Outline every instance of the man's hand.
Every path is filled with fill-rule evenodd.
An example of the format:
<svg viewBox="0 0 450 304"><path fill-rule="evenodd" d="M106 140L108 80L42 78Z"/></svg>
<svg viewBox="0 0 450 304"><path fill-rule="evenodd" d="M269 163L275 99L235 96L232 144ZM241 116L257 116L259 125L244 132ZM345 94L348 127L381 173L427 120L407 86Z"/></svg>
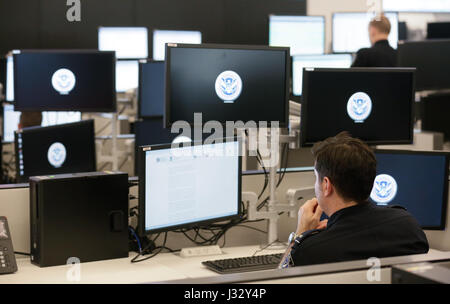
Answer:
<svg viewBox="0 0 450 304"><path fill-rule="evenodd" d="M317 199L313 198L305 203L299 210L298 215L297 236L309 230L326 228L328 220L319 221L323 212L318 203Z"/></svg>

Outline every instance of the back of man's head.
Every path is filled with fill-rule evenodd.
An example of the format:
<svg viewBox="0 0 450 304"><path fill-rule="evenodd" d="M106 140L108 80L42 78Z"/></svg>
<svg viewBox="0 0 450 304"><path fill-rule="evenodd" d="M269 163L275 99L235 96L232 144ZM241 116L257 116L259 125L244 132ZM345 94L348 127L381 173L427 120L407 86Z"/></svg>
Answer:
<svg viewBox="0 0 450 304"><path fill-rule="evenodd" d="M371 27L375 29L380 33L389 35L389 34L391 30L391 24L388 18L384 15L378 15L372 19L369 25L369 27Z"/></svg>
<svg viewBox="0 0 450 304"><path fill-rule="evenodd" d="M327 176L335 188L338 195L342 197L345 201L354 201L359 203L367 200L373 187L374 180L376 176L376 159L372 150L364 143L360 140L352 137L346 132L342 132L336 136L315 144L312 149L312 151L315 161L315 168L321 181Z"/></svg>

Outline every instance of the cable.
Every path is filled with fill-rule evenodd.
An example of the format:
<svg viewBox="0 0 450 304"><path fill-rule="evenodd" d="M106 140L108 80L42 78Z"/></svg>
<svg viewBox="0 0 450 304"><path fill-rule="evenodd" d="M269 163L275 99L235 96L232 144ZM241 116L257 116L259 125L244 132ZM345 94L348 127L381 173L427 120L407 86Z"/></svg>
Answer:
<svg viewBox="0 0 450 304"><path fill-rule="evenodd" d="M278 239L268 244L262 248L259 249L255 251L253 255L252 256L252 257L256 255L257 253L262 251L264 250L273 244L279 241L278 240Z"/></svg>
<svg viewBox="0 0 450 304"><path fill-rule="evenodd" d="M135 231L130 225L129 228L129 229L135 238L138 244L139 252L142 252L142 248L140 240Z"/></svg>
<svg viewBox="0 0 450 304"><path fill-rule="evenodd" d="M279 177L278 181L276 185L276 189L278 188L284 178L285 174L287 170L288 160L288 154L289 156L288 149L288 144L284 144L283 150L282 153L282 158L280 162L280 163L283 168L283 173L281 167L279 173ZM270 195L269 194L257 207L258 212L267 202L270 197ZM284 161L284 166L283 164Z"/></svg>
<svg viewBox="0 0 450 304"><path fill-rule="evenodd" d="M167 232L165 232L165 236L164 238L163 245L161 246L155 247L155 251L156 249L160 249L158 251L142 259L138 260L136 259L140 256L142 256L146 253L145 252L154 242L160 235L161 233L158 234L153 241L149 242L149 243L144 250L136 255L131 261L131 263L136 263L144 261L154 257L160 253L165 247L167 239Z"/></svg>
<svg viewBox="0 0 450 304"><path fill-rule="evenodd" d="M22 252L14 251L14 254L24 255L28 256L32 255L30 253L26 253Z"/></svg>

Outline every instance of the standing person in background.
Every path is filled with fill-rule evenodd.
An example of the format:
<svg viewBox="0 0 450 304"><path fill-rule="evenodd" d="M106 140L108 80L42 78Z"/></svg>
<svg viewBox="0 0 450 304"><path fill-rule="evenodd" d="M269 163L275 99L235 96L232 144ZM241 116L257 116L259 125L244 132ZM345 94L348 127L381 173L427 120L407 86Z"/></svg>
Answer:
<svg viewBox="0 0 450 304"><path fill-rule="evenodd" d="M389 44L388 39L391 29L391 25L389 19L383 15L373 18L369 25L369 36L372 47L360 49L357 53L355 60L351 67L397 67L397 52Z"/></svg>

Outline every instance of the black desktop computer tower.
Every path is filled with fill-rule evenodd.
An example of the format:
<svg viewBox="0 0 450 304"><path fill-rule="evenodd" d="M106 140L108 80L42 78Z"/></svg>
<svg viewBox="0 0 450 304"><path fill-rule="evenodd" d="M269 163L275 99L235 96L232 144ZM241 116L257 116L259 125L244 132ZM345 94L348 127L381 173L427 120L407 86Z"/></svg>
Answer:
<svg viewBox="0 0 450 304"><path fill-rule="evenodd" d="M31 248L31 262L41 267L65 265L69 258L77 258L81 263L85 262L128 257L128 173L99 172L66 174L44 176L35 176L30 178L30 208Z"/></svg>

